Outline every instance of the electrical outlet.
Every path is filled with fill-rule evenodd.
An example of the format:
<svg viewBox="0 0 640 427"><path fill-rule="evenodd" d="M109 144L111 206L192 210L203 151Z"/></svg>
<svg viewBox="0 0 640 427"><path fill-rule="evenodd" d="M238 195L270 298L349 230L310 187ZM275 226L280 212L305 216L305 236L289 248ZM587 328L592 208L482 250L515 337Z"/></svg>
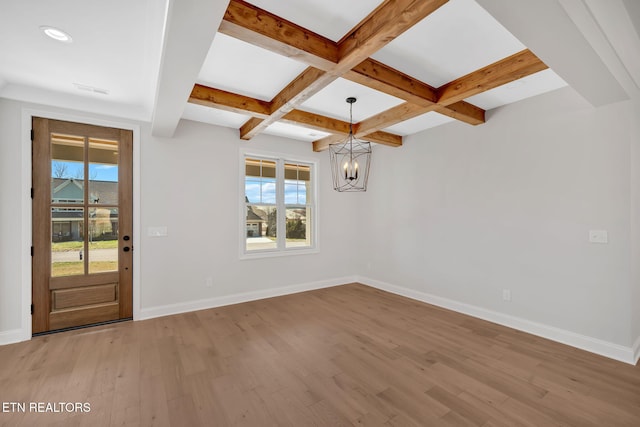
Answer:
<svg viewBox="0 0 640 427"><path fill-rule="evenodd" d="M502 297L504 301L511 301L511 291L508 289L503 289L502 293Z"/></svg>
<svg viewBox="0 0 640 427"><path fill-rule="evenodd" d="M604 244L608 243L608 235L607 230L590 230L589 233L589 242L594 243L599 243Z"/></svg>
<svg viewBox="0 0 640 427"><path fill-rule="evenodd" d="M213 287L213 278L210 276L206 278L205 283L205 287L209 288Z"/></svg>
<svg viewBox="0 0 640 427"><path fill-rule="evenodd" d="M149 237L166 237L168 234L167 226L151 226L153 227L148 227L148 229L147 233Z"/></svg>

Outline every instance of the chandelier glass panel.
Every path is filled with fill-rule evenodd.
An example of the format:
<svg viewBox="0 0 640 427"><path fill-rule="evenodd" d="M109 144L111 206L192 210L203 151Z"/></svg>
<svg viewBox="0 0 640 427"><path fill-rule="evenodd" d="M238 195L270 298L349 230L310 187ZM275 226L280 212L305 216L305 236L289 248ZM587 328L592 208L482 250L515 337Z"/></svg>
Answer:
<svg viewBox="0 0 640 427"><path fill-rule="evenodd" d="M353 120L352 113L353 105L356 101L355 97L350 97L345 100L350 106L349 135L344 141L334 144L329 145L333 184L335 190L341 192L359 192L366 191L367 187L371 156L372 151L370 142L362 141L354 137L353 132Z"/></svg>

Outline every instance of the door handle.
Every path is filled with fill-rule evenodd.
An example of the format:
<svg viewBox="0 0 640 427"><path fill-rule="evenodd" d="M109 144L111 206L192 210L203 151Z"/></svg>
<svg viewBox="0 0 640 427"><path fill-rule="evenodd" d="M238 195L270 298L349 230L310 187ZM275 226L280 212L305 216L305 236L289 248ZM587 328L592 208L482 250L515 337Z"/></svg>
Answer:
<svg viewBox="0 0 640 427"><path fill-rule="evenodd" d="M126 246L124 248L123 246L123 251L126 252L128 252L133 249L133 247L129 248L131 247Z"/></svg>

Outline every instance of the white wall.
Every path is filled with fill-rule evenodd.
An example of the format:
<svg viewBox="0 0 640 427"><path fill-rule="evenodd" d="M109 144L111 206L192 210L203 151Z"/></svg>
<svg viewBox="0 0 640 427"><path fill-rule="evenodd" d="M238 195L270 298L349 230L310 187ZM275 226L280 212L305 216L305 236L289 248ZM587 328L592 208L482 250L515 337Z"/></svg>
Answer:
<svg viewBox="0 0 640 427"><path fill-rule="evenodd" d="M630 235L631 147L640 137L635 122L638 116L630 101L593 109L569 87L490 112L486 125L474 127L455 122L408 137L402 150L385 149L372 166L370 189L360 206L362 253L359 274L383 282L584 335L629 348L638 329L632 332ZM589 244L589 229L608 229L609 244ZM511 289L512 302L502 301L502 289Z"/></svg>
<svg viewBox="0 0 640 427"><path fill-rule="evenodd" d="M21 136L20 132L21 112L13 104L0 98L0 334L18 330L21 326L20 307L21 303L21 280L20 257L22 248L21 241L21 218L22 198L20 180L22 175Z"/></svg>
<svg viewBox="0 0 640 427"><path fill-rule="evenodd" d="M632 337L636 337L635 343L636 358L640 357L640 138L637 136L640 135L640 94L636 94L634 103L633 122L636 137L632 138L631 151L632 174L631 197L631 202L632 206L631 213L631 231L632 252L631 256L632 270L632 291L630 301L632 317L631 321L632 329L631 331Z"/></svg>
<svg viewBox="0 0 640 427"><path fill-rule="evenodd" d="M187 121L182 121L173 139L151 137L149 123L141 123L140 198L140 217L142 238L133 245L142 260L136 267L140 272L140 314L147 317L202 305L202 301L215 303L240 293L268 294L275 288L311 284L341 283L339 279L350 279L354 273L350 260L345 257L344 241L355 239L355 219L349 213L355 211L355 200L331 190L328 153L312 153L311 144L264 135L249 142L240 141L235 130ZM319 192L320 252L316 254L239 261L239 201L239 148L247 145L265 151L290 153L319 161ZM22 209L23 193L21 180L24 165L30 168L29 155L24 156L22 123L23 109L85 117L89 119L123 121L78 112L0 99L0 251L0 343L13 340L21 327L22 305L31 301L21 301L23 228L29 229L30 205ZM146 236L147 226L167 225L169 233L167 238L151 238ZM205 280L209 275L214 279L214 287L205 287Z"/></svg>
<svg viewBox="0 0 640 427"><path fill-rule="evenodd" d="M313 153L310 144L266 135L262 135L249 142L238 140L238 130L211 126L191 121L181 121L173 139L151 138L146 127L142 150L142 233L150 226L168 226L168 238L142 237L142 305L144 309L175 303L215 298L236 293L259 291L354 275L353 267L345 255L343 242L355 236L354 217L348 213L355 211L354 200L343 194L332 192L329 172L328 153ZM239 260L239 225L238 202L239 150L241 146L280 153L288 153L298 157L319 161L320 253L316 254L259 259ZM205 288L205 282L207 276L213 277L214 288Z"/></svg>
<svg viewBox="0 0 640 427"><path fill-rule="evenodd" d="M140 199L141 240L134 243L140 258L141 316L149 316L206 305L240 293L267 294L273 289L309 283L325 283L358 275L584 335L629 348L640 334L640 144L639 99L594 109L567 88L491 112L485 125L474 127L454 122L407 138L403 149L375 146L369 192L362 194L340 194L331 189L327 153L312 153L308 144L265 135L248 142L238 140L237 131L183 120L173 139L151 137L149 124L141 124ZM289 153L320 161L320 254L241 261L238 256L238 159L240 146ZM21 327L21 284L20 250L29 212L20 206L24 196L18 179L29 159L22 158L22 109L29 108L57 112L66 111L0 99L0 237L0 342ZM610 241L606 246L587 243L588 229L607 229ZM166 225L170 234L165 238L146 237L146 227ZM511 289L512 302L501 301L502 289ZM206 288L205 279L211 275L215 286Z"/></svg>

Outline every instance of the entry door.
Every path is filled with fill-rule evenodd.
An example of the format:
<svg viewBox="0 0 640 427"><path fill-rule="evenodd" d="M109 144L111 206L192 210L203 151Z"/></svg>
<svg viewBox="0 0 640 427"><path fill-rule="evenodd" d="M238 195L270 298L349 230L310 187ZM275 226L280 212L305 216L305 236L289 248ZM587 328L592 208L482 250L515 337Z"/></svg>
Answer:
<svg viewBox="0 0 640 427"><path fill-rule="evenodd" d="M32 173L33 191L32 330L34 334L132 317L132 131L38 118L33 118L33 136Z"/></svg>

